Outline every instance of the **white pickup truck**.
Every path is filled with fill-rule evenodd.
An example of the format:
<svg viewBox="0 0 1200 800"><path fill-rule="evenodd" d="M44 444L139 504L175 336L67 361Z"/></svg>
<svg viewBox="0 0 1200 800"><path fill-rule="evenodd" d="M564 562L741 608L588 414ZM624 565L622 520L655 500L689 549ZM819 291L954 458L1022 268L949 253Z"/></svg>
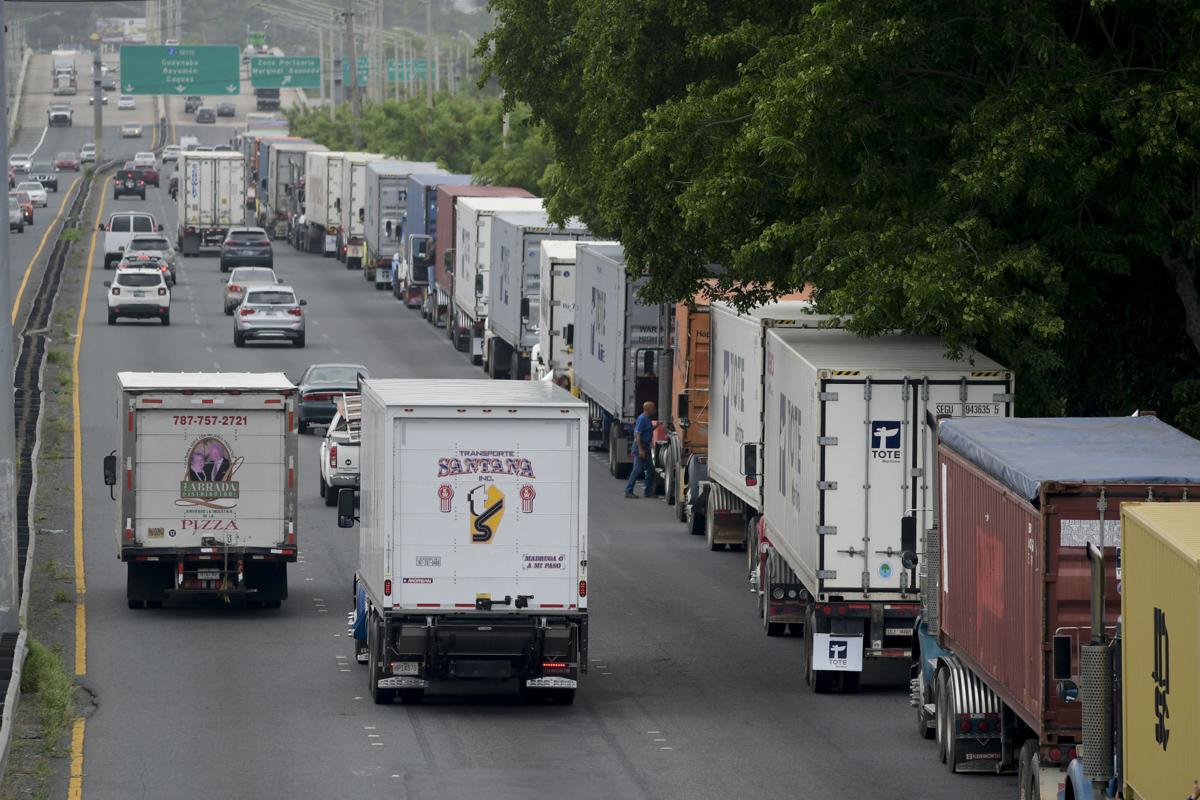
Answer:
<svg viewBox="0 0 1200 800"><path fill-rule="evenodd" d="M325 505L331 507L337 505L338 491L343 488L359 489L359 460L361 421L361 397L357 394L344 394L334 402L336 410L320 448L320 495L325 499Z"/></svg>

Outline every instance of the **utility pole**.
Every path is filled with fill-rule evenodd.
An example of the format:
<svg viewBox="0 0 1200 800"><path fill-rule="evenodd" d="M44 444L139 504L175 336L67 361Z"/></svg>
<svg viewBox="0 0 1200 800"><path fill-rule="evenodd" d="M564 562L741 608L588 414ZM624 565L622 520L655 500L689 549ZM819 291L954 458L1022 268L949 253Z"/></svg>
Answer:
<svg viewBox="0 0 1200 800"><path fill-rule="evenodd" d="M432 108L434 104L433 77L434 58L433 53L432 14L432 0L425 0L426 4L426 90L427 107Z"/></svg>
<svg viewBox="0 0 1200 800"><path fill-rule="evenodd" d="M355 147L359 147L358 122L361 115L361 97L359 93L358 74L354 32L354 19L353 0L345 0L345 57L349 67L349 88L351 108L351 125L352 137Z"/></svg>
<svg viewBox="0 0 1200 800"><path fill-rule="evenodd" d="M103 133L102 114L103 103L102 74L102 60L101 51L103 46L101 41L97 41L93 57L93 85L92 89L93 95L93 120L94 130L93 137L95 145L95 166L97 170L104 159L102 148Z"/></svg>
<svg viewBox="0 0 1200 800"><path fill-rule="evenodd" d="M394 39L392 44L393 58L396 64L396 73L393 87L394 91L394 100L398 103L400 99L401 70L406 69L406 65L400 60L399 39Z"/></svg>
<svg viewBox="0 0 1200 800"><path fill-rule="evenodd" d="M327 59L326 55L325 40L325 33L323 29L319 27L317 28L319 55L319 61L321 73L320 78L320 98L323 105L329 102L327 95L327 82L331 81L332 77L332 73L329 66L331 59ZM326 72L330 77L327 81Z"/></svg>
<svg viewBox="0 0 1200 800"><path fill-rule="evenodd" d="M13 330L10 310L12 302L9 250L9 232L6 227L0 234L0 312L0 375L7 376L1 384L8 387L0 404L0 632L16 634L19 630L19 588L17 572L16 490L17 486L16 476L17 464L14 426L15 422L14 408L15 392L10 382L14 369ZM0 119L8 122L7 74L0 76ZM5 63L7 44L4 33L4 3L0 1L0 65ZM0 163L8 163L7 132L0 140Z"/></svg>

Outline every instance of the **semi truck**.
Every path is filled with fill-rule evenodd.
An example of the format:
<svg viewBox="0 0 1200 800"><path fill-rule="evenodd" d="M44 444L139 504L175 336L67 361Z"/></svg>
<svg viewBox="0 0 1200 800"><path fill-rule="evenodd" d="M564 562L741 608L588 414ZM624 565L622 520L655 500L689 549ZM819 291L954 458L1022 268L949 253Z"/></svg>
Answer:
<svg viewBox="0 0 1200 800"><path fill-rule="evenodd" d="M1200 753L1200 696L1194 676L1200 672L1200 507L1193 503L1125 502L1121 507L1120 593L1122 618L1113 636L1103 625L1105 556L1093 543L1087 546L1092 575L1090 642L1080 648L1080 674L1069 671L1065 659L1054 678L1078 685L1083 718L1082 745L1069 766L1058 797L1064 800L1112 800L1116 798L1194 798L1200 779L1195 757Z"/></svg>
<svg viewBox="0 0 1200 800"><path fill-rule="evenodd" d="M261 174L258 222L272 238L283 238L287 236L293 221L300 212L306 153L326 151L325 146L303 140L283 140L269 143L265 174Z"/></svg>
<svg viewBox="0 0 1200 800"><path fill-rule="evenodd" d="M119 431L115 451L103 460L105 482L114 491L118 556L127 566L127 596L129 608L157 608L166 600L200 596L238 597L261 607L278 607L287 596L287 564L296 561L298 549L295 405L295 388L283 373L176 373L118 372L119 399L116 419Z"/></svg>
<svg viewBox="0 0 1200 800"><path fill-rule="evenodd" d="M634 279L627 273L623 248L619 243L582 241L576 246L576 323L568 330L568 342L573 348L574 361L572 381L589 407L589 443L598 449L607 451L610 473L616 477L627 477L632 463L630 453L632 426L646 401L658 402L662 354L668 343L662 306L645 303L637 294L646 281L645 277Z"/></svg>
<svg viewBox="0 0 1200 800"><path fill-rule="evenodd" d="M551 372L556 376L569 374L572 368L572 349L567 342L568 332L575 323L575 295L577 240L550 240L540 243L538 294L538 356L533 367L535 377L540 378Z"/></svg>
<svg viewBox="0 0 1200 800"><path fill-rule="evenodd" d="M356 153L347 153L341 175L342 183L338 199L335 204L339 217L336 246L337 256L349 269L360 269L364 267L365 249L364 229L366 216L367 188L366 167L368 163L385 159L382 154Z"/></svg>
<svg viewBox="0 0 1200 800"><path fill-rule="evenodd" d="M906 684L910 674L912 629L920 610L920 587L916 571L918 523L928 520L933 504L929 477L934 474L934 437L927 420L930 413L1003 419L1013 413L1013 373L979 352L950 359L942 339L892 334L868 339L838 328L775 326L766 331L760 393L761 401L762 437L743 440L740 451L744 484L762 486L762 519L749 514L745 525L757 547L751 548L761 623L767 635L780 635L787 626L802 627L805 640L805 680L812 692L856 691L861 682ZM726 404L741 403L735 392L737 363L725 367L725 341L719 340L723 395L710 409L710 475L714 473L716 428L727 444L726 423L732 428L739 416L725 412Z"/></svg>
<svg viewBox="0 0 1200 800"><path fill-rule="evenodd" d="M1117 580L1135 590L1131 574L1118 579L1121 510L1126 502L1171 503L1194 499L1200 487L1200 443L1155 417L1106 418L954 419L931 423L937 432L935 490L921 556L922 612L912 633L913 667L912 700L919 734L936 740L939 757L951 772L1016 772L1021 797L1051 800L1064 785L1070 761L1089 747L1084 739L1086 698L1096 696L1088 678L1101 655L1091 642L1114 635L1122 603ZM1104 568L1096 578L1104 598L1094 604L1088 564L1089 545L1103 556ZM1137 703L1152 703L1153 695L1148 687ZM1147 685L1139 674L1126 687ZM1147 574L1142 566L1135 573L1143 584Z"/></svg>
<svg viewBox="0 0 1200 800"><path fill-rule="evenodd" d="M531 353L539 337L539 287L541 275L541 243L558 240L577 241L592 238L587 227L577 219L569 219L561 226L551 224L545 211L514 211L496 214L493 224L490 269L488 315L486 325L484 362L490 377L527 380L531 373Z"/></svg>
<svg viewBox="0 0 1200 800"><path fill-rule="evenodd" d="M483 362L483 346L489 296L489 276L491 259L493 222L496 214L505 211L540 211L543 207L542 198L465 196L458 198L455 239L455 266L453 290L453 305L450 323L452 327L452 340L459 351L470 353L472 363L480 366Z"/></svg>
<svg viewBox="0 0 1200 800"><path fill-rule="evenodd" d="M369 162L365 168L365 217L362 227L365 244L363 266L364 278L378 289L391 288L391 267L393 256L401 251L401 231L408 207L408 178L415 172L436 173L441 171L434 162L417 162L388 159Z"/></svg>
<svg viewBox="0 0 1200 800"><path fill-rule="evenodd" d="M245 160L240 153L228 151L193 151L181 152L179 158L179 184L176 199L178 214L177 238L179 251L185 256L198 256L203 248L220 248L230 227L244 224L247 214L245 201L247 188Z"/></svg>
<svg viewBox="0 0 1200 800"><path fill-rule="evenodd" d="M485 380L367 380L362 381L361 508L358 567L355 574L356 626L365 642L369 692L376 703L419 702L427 691L473 682L517 689L532 700L571 704L588 662L588 519L586 407L562 388L541 382L502 384ZM353 490L342 490L338 499L338 525L350 528L356 519Z"/></svg>
<svg viewBox="0 0 1200 800"><path fill-rule="evenodd" d="M307 252L320 253L327 258L337 254L337 235L340 224L340 197L346 153L342 151L310 151L305 154L305 181L304 224Z"/></svg>
<svg viewBox="0 0 1200 800"><path fill-rule="evenodd" d="M265 198L270 159L270 145L279 142L298 142L309 141L299 137L291 136L285 131L267 132L252 131L246 134L243 140L241 149L247 154L248 176L247 207L253 211L256 220L261 214L263 202Z"/></svg>
<svg viewBox="0 0 1200 800"><path fill-rule="evenodd" d="M431 318L434 293L430 289L437 284L434 277L435 247L438 225L438 187L442 185L470 185L472 178L470 174L422 174L409 176L407 188L408 202L406 213L401 223L401 263L399 272L392 286L393 295L410 307L419 306L425 319Z"/></svg>
<svg viewBox="0 0 1200 800"><path fill-rule="evenodd" d="M448 337L453 341L455 337L455 328L450 321L452 317L452 302L455 280L456 239L458 214L457 199L461 197L533 197L529 192L519 187L442 184L437 187L437 203L439 222L435 239L435 264L436 285L432 288L434 299L430 323L436 326L445 325Z"/></svg>
<svg viewBox="0 0 1200 800"><path fill-rule="evenodd" d="M77 69L76 64L77 52L73 50L54 50L51 54L52 69L51 76L57 91L58 83L60 78L65 78L72 95L77 84Z"/></svg>
<svg viewBox="0 0 1200 800"><path fill-rule="evenodd" d="M275 110L279 109L281 104L280 95L280 89L276 88L255 88L254 91L256 106L256 110Z"/></svg>

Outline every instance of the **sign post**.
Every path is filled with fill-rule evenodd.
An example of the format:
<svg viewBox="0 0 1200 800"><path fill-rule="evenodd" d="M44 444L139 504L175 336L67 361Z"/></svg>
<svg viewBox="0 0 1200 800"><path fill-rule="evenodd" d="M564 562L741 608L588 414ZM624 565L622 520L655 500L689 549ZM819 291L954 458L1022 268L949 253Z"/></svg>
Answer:
<svg viewBox="0 0 1200 800"><path fill-rule="evenodd" d="M125 94L142 95L234 95L240 93L240 52L236 45L123 45L120 50L121 89Z"/></svg>
<svg viewBox="0 0 1200 800"><path fill-rule="evenodd" d="M259 56L250 58L250 79L252 88L319 88L321 84L321 62L318 56Z"/></svg>

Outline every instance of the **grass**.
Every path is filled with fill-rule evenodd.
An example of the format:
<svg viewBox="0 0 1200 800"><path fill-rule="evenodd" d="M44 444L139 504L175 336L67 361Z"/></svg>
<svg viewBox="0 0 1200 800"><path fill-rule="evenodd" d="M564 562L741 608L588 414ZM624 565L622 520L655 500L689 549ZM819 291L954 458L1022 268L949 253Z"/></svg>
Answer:
<svg viewBox="0 0 1200 800"><path fill-rule="evenodd" d="M53 598L54 602L59 603L72 603L74 600L73 596L66 592L59 589L55 594Z"/></svg>
<svg viewBox="0 0 1200 800"><path fill-rule="evenodd" d="M66 242L75 242L82 239L82 230L78 227L70 227L62 230L60 236L61 241Z"/></svg>
<svg viewBox="0 0 1200 800"><path fill-rule="evenodd" d="M52 347L47 354L47 360L49 364L56 366L66 366L70 364L70 356L65 348Z"/></svg>
<svg viewBox="0 0 1200 800"><path fill-rule="evenodd" d="M53 751L64 732L72 714L75 685L65 668L60 655L32 638L28 640L29 648L21 678L21 690L24 695L36 699L41 724L42 746L45 752Z"/></svg>

